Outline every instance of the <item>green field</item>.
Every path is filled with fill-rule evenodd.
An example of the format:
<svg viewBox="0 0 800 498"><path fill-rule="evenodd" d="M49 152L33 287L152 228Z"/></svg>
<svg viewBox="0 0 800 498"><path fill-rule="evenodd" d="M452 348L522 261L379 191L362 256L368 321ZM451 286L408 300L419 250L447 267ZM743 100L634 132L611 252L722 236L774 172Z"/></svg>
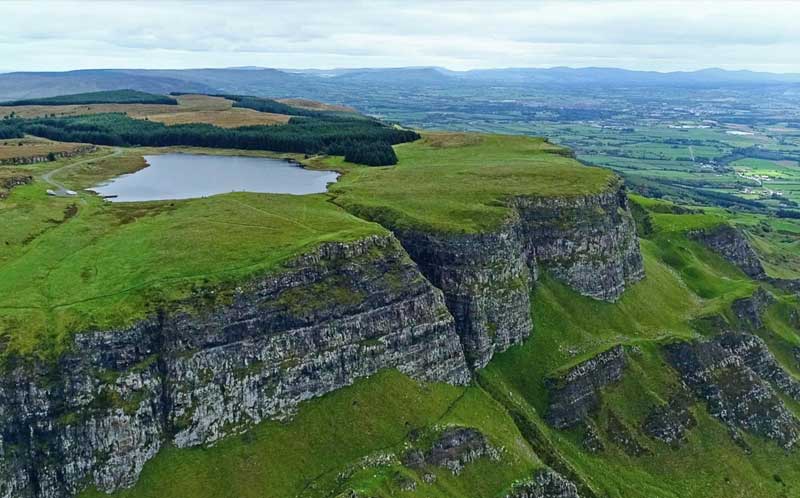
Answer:
<svg viewBox="0 0 800 498"><path fill-rule="evenodd" d="M563 153L564 149L537 138L449 133L430 133L420 141L396 146L399 163L395 168L350 168L340 161L330 160L324 163L328 167L345 170L347 174L329 189L337 204L352 212L395 228L416 228L435 231L468 233L491 230L508 216L507 199L513 196L576 196L604 191L616 182L616 176L604 169L582 167Z"/></svg>

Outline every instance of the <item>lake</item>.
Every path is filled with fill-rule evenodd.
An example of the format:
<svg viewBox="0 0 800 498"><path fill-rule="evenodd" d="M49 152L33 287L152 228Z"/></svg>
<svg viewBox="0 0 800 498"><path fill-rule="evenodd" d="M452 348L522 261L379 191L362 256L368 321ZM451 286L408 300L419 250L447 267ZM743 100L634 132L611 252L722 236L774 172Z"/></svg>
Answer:
<svg viewBox="0 0 800 498"><path fill-rule="evenodd" d="M125 202L196 198L237 191L266 193L303 194L325 192L328 183L335 182L338 176L336 172L307 170L287 161L269 158L171 153L168 154L143 156L149 166L134 173L118 177L91 189L102 196L108 197L110 201Z"/></svg>

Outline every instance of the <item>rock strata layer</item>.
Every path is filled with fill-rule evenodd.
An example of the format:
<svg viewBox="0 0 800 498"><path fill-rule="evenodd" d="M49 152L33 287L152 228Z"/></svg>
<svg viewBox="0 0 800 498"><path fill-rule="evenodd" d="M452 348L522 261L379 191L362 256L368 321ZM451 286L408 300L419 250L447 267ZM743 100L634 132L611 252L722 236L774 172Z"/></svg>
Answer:
<svg viewBox="0 0 800 498"><path fill-rule="evenodd" d="M549 271L581 294L608 301L616 300L627 286L643 277L642 261L622 182L598 194L565 198L515 198L508 201L511 213L506 223L490 233L460 235L407 231L345 243L328 243L284 265L280 270L228 290L206 290L171 308L182 311L161 312L123 329L83 332L74 336L70 349L54 362L13 358L0 380L0 498L66 498L91 485L107 493L134 484L145 463L166 443L180 447L213 444L226 436L242 432L262 420L289 418L301 402L353 383L382 369L394 368L419 380L467 384L472 369L484 367L493 354L521 341L531 333L530 295L540 270ZM598 386L619 377L624 360L620 349L600 355L598 381L575 374L572 385L560 391L565 405L553 409L552 421L562 427L594 406ZM490 451L470 438L467 446L482 454ZM566 400L583 393L587 399Z"/></svg>
<svg viewBox="0 0 800 498"><path fill-rule="evenodd" d="M734 439L744 444L737 430L741 429L775 441L787 449L795 446L800 436L800 422L786 406L780 395L781 393L795 400L800 400L800 384L780 366L760 338L747 334L727 333L705 342L673 344L667 347L667 355L671 364L677 369L686 383L698 397L706 402L709 412L728 427Z"/></svg>
<svg viewBox="0 0 800 498"><path fill-rule="evenodd" d="M430 281L444 292L446 303L453 316L471 368L483 368L494 354L524 340L531 332L530 295L540 270L546 270L581 294L600 300L615 301L630 284L645 277L634 223L622 183L618 182L599 194L560 198L556 197L540 198L518 197L508 201L511 212L506 223L494 232L475 234L455 234L414 231L398 229L396 235Z"/></svg>
<svg viewBox="0 0 800 498"><path fill-rule="evenodd" d="M506 498L581 498L575 485L553 470L547 469L543 469L536 473L536 475L529 481L516 485L510 493L506 495Z"/></svg>
<svg viewBox="0 0 800 498"><path fill-rule="evenodd" d="M165 441L180 447L212 443L227 435L239 432L264 419L289 417L301 402L344 386L384 368L395 368L419 380L465 384L470 378L460 342L441 293L424 278L393 237L372 237L348 244L330 243L286 265L285 270L238 287L224 303L206 310L153 317L126 329L78 334L72 349L55 364L20 362L0 378L0 498L71 497L89 483L106 493L134 484L145 462L154 456Z"/></svg>
<svg viewBox="0 0 800 498"><path fill-rule="evenodd" d="M707 230L698 230L690 232L691 237L707 246L728 261L739 268L748 276L755 279L766 279L766 273L760 260L743 233L739 230L728 225L721 225Z"/></svg>
<svg viewBox="0 0 800 498"><path fill-rule="evenodd" d="M546 384L549 394L549 404L545 419L553 427L563 429L575 426L583 422L587 415L598 407L600 403L601 389L622 379L626 363L624 348L618 345L574 366L561 376L547 379Z"/></svg>

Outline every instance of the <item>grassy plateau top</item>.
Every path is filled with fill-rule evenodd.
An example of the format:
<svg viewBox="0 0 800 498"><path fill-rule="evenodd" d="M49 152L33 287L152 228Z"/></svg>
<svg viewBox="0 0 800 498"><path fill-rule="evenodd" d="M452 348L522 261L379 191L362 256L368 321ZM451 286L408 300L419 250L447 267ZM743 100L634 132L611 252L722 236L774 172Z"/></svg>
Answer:
<svg viewBox="0 0 800 498"><path fill-rule="evenodd" d="M395 147L400 160L396 166L378 168L353 165L335 157L311 160L312 166L337 169L345 173L328 194L294 195L234 193L199 199L134 203L109 203L83 190L73 199L46 196L47 184L40 178L47 173L70 189L81 190L108 178L145 167L142 155L179 150L216 154L271 155L266 152L179 148L102 148L87 156L25 166L25 172L35 177L33 183L12 189L8 198L0 202L0 333L7 351L57 353L70 335L78 331L126 326L166 304L190 297L200 289L221 288L280 268L281 264L327 241L346 241L388 232L380 225L363 220L358 215L403 226L452 232L474 232L494 229L509 213L504 201L515 195L568 196L603 191L616 177L606 170L585 167L565 155L563 150L539 138L462 134L430 133L421 140Z"/></svg>

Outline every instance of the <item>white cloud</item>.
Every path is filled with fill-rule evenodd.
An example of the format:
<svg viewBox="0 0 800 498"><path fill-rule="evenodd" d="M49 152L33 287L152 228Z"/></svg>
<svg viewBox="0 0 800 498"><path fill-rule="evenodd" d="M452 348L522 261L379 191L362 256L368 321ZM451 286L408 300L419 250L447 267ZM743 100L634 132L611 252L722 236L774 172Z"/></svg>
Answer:
<svg viewBox="0 0 800 498"><path fill-rule="evenodd" d="M693 69L712 66L800 73L800 32L795 25L800 16L800 1L650 1L428 2L409 0L401 2L96 2L44 1L3 3L4 28L0 33L0 68L10 70L57 70L104 67L220 67L244 65L279 67L331 67L437 65L453 68L568 65L577 66L597 65L660 70Z"/></svg>

